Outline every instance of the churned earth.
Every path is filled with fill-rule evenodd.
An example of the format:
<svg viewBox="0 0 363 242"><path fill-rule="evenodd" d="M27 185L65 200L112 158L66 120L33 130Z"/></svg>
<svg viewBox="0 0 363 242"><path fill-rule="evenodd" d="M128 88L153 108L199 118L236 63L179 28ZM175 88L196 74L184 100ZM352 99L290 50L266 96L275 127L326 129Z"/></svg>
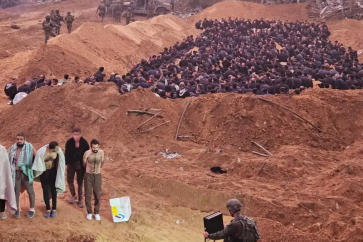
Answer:
<svg viewBox="0 0 363 242"><path fill-rule="evenodd" d="M103 171L103 186L101 200L101 222L86 221L86 210L68 204L69 193L61 194L57 219L49 220L43 219L44 206L42 202L40 185L36 183L36 217L30 221L24 217L27 211L26 193L21 196L22 216L18 221L11 218L0 222L0 241L96 241L195 242L203 240L203 216L218 210L225 213L225 222L230 221L224 205L229 198L235 197L243 201L245 214L257 220L263 242L278 241L361 241L363 236L362 174L363 134L363 92L311 89L298 96L274 96L269 99L292 110L316 125L321 132L281 108L262 101L251 95L218 94L183 100L162 100L147 90L136 90L122 97L114 85L105 83L97 86L70 84L58 88L45 87L32 93L18 105L8 107L4 93L0 94L0 143L9 149L17 132L25 132L37 149L55 139L64 147L72 128L80 126L86 139L98 138L106 154L106 162ZM123 27L124 21L115 26L110 19L102 24L94 13L99 1L66 1L57 4L29 5L0 11L0 50L1 86L11 77L17 75L22 82L30 77L45 73L49 76L60 77L64 74L86 76L95 72L99 66L104 66L107 72L125 72L141 59L157 53L189 35L198 35L193 25L198 19L235 17L298 20L309 20L305 3L269 6L236 1L226 1L215 5L186 20L170 15L156 17L148 21L139 21ZM65 33L49 41L48 45L44 45L41 22L45 14L58 7L62 12L72 11L76 18L73 34ZM328 22L332 34L331 39L340 41L358 50L363 48L361 32L352 30L362 28L362 21L344 20L337 22ZM113 224L108 199L130 195L133 213L129 223ZM155 118L138 130L138 126L151 116L127 114L127 110L140 110L161 109L162 118ZM268 149L274 155L266 158L253 155L252 151L261 151L250 144L255 141ZM188 102L190 102L178 135L188 136L175 141L175 135L180 117ZM222 166L228 174L208 176L211 166ZM179 153L181 157L165 159L158 153L166 149ZM171 122L149 131L145 130L167 121ZM18 24L22 29L16 30L9 28L10 24ZM106 120L98 119L92 110L105 116Z"/></svg>

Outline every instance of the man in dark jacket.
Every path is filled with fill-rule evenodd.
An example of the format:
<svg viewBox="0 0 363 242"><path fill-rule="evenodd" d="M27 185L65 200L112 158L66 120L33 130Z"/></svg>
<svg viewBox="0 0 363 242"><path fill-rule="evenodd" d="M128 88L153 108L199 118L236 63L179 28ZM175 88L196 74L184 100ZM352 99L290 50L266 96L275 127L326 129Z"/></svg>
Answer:
<svg viewBox="0 0 363 242"><path fill-rule="evenodd" d="M83 179L85 171L85 168L83 164L83 156L86 151L89 150L89 144L82 136L81 130L77 128L72 130L72 135L73 137L68 140L66 144L65 151L65 156L67 168L67 181L71 195L72 196L69 202L70 204L74 204L76 200L76 196L74 182L74 177L77 173L78 195L78 206L82 208L83 206L83 195L82 191L83 185Z"/></svg>
<svg viewBox="0 0 363 242"><path fill-rule="evenodd" d="M30 83L31 85L30 81L26 81L23 85L19 87L18 91L19 93L22 92L29 94L31 92Z"/></svg>
<svg viewBox="0 0 363 242"><path fill-rule="evenodd" d="M5 85L4 91L6 95L7 95L10 100L8 104L12 105L12 101L17 93L17 88L16 84L17 82L17 78L12 78L10 82Z"/></svg>
<svg viewBox="0 0 363 242"><path fill-rule="evenodd" d="M96 82L103 82L104 80L105 75L104 72L104 67L100 67L99 69L94 75L96 78Z"/></svg>

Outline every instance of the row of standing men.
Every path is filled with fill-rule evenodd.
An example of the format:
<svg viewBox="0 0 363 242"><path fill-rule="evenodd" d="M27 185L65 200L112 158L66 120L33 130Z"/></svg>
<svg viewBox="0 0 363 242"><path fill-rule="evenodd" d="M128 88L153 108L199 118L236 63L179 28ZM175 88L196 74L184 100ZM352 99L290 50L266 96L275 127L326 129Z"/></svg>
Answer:
<svg viewBox="0 0 363 242"><path fill-rule="evenodd" d="M72 12L68 12L65 18L61 15L60 16L59 10L52 10L50 14L45 17L45 19L42 24L42 29L44 30L45 34L45 43L47 43L47 42L51 36L54 37L60 34L61 22L66 23L67 27L68 33L71 33L74 20L74 16L70 14Z"/></svg>
<svg viewBox="0 0 363 242"><path fill-rule="evenodd" d="M64 154L59 146L59 142L53 141L36 151L34 147L31 143L27 142L24 133L17 134L15 144L11 146L9 152L0 144L0 184L4 184L0 188L0 219L6 219L5 204L12 214L14 218L20 218L20 212L19 199L22 187L28 192L30 207L26 217L32 219L35 215L35 194L33 185L34 181L40 181L43 192L43 199L46 206L45 218L57 218L57 196L66 191L65 184L65 172L67 169L67 182L71 195L70 204L76 204L83 209L83 185L85 193L85 200L87 211L87 219L92 221L92 214L97 221L101 220L99 213L101 189L102 184L101 169L104 163L104 151L100 149L100 144L95 138L89 144L82 136L81 129L75 128L72 132L72 137L67 141ZM76 195L74 183L75 174L77 175L78 193L78 202ZM92 194L94 194L95 204L93 214L91 203ZM52 200L52 208L50 205L50 200Z"/></svg>
<svg viewBox="0 0 363 242"><path fill-rule="evenodd" d="M134 14L133 7L129 6L125 9L123 2L119 0L111 1L113 0L102 0L96 11L101 18L101 21L103 21L105 16L112 16L114 21L120 21L123 14L124 14L126 21L126 25L130 23L132 21L134 21Z"/></svg>

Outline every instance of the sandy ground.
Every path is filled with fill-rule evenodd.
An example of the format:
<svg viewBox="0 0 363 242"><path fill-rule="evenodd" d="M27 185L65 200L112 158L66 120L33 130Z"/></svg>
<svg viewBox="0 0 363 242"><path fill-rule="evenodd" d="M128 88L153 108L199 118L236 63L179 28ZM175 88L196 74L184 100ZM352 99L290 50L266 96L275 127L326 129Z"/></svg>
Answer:
<svg viewBox="0 0 363 242"><path fill-rule="evenodd" d="M252 96L228 95L211 95L192 100L179 134L193 137L177 141L173 140L179 118L188 100L160 100L148 91L140 89L122 97L111 83L93 86L75 85L37 90L15 107L7 106L4 94L0 93L0 143L8 148L12 144L14 135L20 131L25 132L35 147L39 148L52 140L58 140L63 148L73 127L81 127L87 139L99 138L107 157L104 169L101 211L102 222L85 221L86 210L68 204L69 192L59 198L58 219L45 221L40 185L36 183L36 218L26 220L27 200L22 198L22 219L16 220L11 218L0 222L0 241L140 241L151 242L202 241L202 217L215 210L225 212L225 201L235 196L245 204L244 213L257 219L263 241L362 241L362 202L363 188L361 182L363 171L359 158L363 154L362 91L311 90L298 97L273 97L273 101L286 106L302 115L321 129L321 133L275 106L263 103ZM22 80L41 73L59 77L65 73L89 75L100 66L105 66L107 71L126 71L135 63L192 34L199 34L193 28L195 20L205 17L220 18L224 17L308 19L306 4L268 7L244 2L224 2L206 10L186 21L170 15L134 23L126 27L122 26L124 22L115 25L109 20L102 24L94 13L98 1L67 1L56 4L20 7L0 12L0 62L0 84L4 85L10 76L19 76ZM56 7L63 12L70 10L76 15L75 32L54 38L45 47L40 24L45 14ZM361 33L352 29L361 28L362 21L345 20L338 22L329 22L333 40L337 39L356 49L362 49ZM112 223L108 198L131 196L133 214L129 223L117 224ZM166 121L170 123L152 131L141 133L135 129L149 117L126 115L128 109L162 108L163 118L153 120L142 128L146 129ZM256 141L269 149L274 155L268 158L253 156L250 151L260 151L251 145L251 141ZM222 166L229 173L212 177L206 175L212 166ZM167 160L157 153L166 148L183 156ZM107 117L106 121L100 120L89 110L94 110ZM16 31L8 27L15 23L22 28ZM267 164L258 176L263 163ZM225 215L226 224L230 219Z"/></svg>

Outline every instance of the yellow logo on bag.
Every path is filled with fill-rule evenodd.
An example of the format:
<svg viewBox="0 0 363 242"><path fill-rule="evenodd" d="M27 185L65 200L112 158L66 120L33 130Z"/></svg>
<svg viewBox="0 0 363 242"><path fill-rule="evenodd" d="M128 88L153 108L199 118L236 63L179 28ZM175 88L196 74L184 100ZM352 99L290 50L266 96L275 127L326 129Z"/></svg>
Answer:
<svg viewBox="0 0 363 242"><path fill-rule="evenodd" d="M117 216L118 215L118 211L116 206L112 206L112 212L113 216Z"/></svg>

